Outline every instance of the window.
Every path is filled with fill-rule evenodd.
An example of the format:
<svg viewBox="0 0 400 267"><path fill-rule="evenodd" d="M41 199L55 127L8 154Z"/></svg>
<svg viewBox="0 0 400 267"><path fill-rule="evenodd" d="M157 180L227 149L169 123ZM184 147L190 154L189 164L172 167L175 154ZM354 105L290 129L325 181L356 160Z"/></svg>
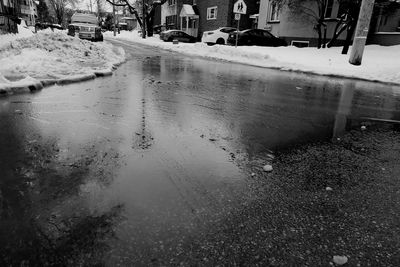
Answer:
<svg viewBox="0 0 400 267"><path fill-rule="evenodd" d="M216 19L217 17L217 8L216 6L214 7L207 8L207 20L209 20Z"/></svg>
<svg viewBox="0 0 400 267"><path fill-rule="evenodd" d="M326 3L325 16L323 17L327 18L331 18L332 14L333 4L334 0L326 0Z"/></svg>
<svg viewBox="0 0 400 267"><path fill-rule="evenodd" d="M176 4L176 0L168 0L168 5L175 5Z"/></svg>
<svg viewBox="0 0 400 267"><path fill-rule="evenodd" d="M277 3L272 3L270 6L270 21L279 21L279 7Z"/></svg>
<svg viewBox="0 0 400 267"><path fill-rule="evenodd" d="M177 24L177 15L173 15L169 16L166 16L166 25L168 28L169 29L176 28Z"/></svg>

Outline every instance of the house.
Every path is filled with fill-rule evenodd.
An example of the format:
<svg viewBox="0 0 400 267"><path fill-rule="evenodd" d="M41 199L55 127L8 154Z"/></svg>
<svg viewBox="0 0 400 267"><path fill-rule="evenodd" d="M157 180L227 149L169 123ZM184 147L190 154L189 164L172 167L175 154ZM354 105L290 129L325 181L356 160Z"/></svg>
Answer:
<svg viewBox="0 0 400 267"><path fill-rule="evenodd" d="M190 0L168 0L161 8L161 25L164 25L166 29L180 29L184 31L193 36L198 36L198 20L199 16L195 5L196 1Z"/></svg>
<svg viewBox="0 0 400 267"><path fill-rule="evenodd" d="M7 1L0 1L0 34L9 33L16 33L18 32L17 23L19 22L18 15L19 13L20 15L20 8L19 1L17 0L11 0Z"/></svg>
<svg viewBox="0 0 400 267"><path fill-rule="evenodd" d="M162 6L161 17L161 23L166 26L167 29L180 29L193 36L200 38L204 31L214 30L220 27L230 26L231 27L237 27L237 22L235 19L235 15L233 12L233 6L236 0L169 0ZM240 25L240 29L255 28L257 24L259 5L259 0L244 0L247 6L247 14L241 16Z"/></svg>
<svg viewBox="0 0 400 267"><path fill-rule="evenodd" d="M314 27L316 20L309 15L304 15L308 12L297 11L290 10L287 6L279 6L270 0L261 0L258 19L258 28L268 30L273 34L286 40L289 44L301 47L308 46L317 46L318 40L318 34ZM327 39L332 38L336 24L336 19L339 13L339 3L334 0L328 0L326 9L325 10L325 18L324 22L327 27ZM316 0L302 3L304 9L318 14L317 10ZM337 44L343 43L346 37L346 30L338 38Z"/></svg>
<svg viewBox="0 0 400 267"><path fill-rule="evenodd" d="M199 30L201 33L205 31L214 30L220 27L230 26L231 27L237 27L239 22L235 20L235 15L233 12L233 7L236 0L198 0L197 3L200 15L200 25ZM255 21L257 21L257 16L259 9L259 1L253 0L245 0L247 7L247 14L241 15L239 27L240 30L251 28L253 28L256 26Z"/></svg>
<svg viewBox="0 0 400 267"><path fill-rule="evenodd" d="M136 29L137 25L137 20L135 17L131 16L125 16L127 15L120 17L119 17L117 21L118 21L118 27L122 30L126 30L130 31L134 29Z"/></svg>
<svg viewBox="0 0 400 267"><path fill-rule="evenodd" d="M20 17L24 20L25 20L27 26L35 26L35 21L37 17L36 4L33 0L21 0L20 3Z"/></svg>

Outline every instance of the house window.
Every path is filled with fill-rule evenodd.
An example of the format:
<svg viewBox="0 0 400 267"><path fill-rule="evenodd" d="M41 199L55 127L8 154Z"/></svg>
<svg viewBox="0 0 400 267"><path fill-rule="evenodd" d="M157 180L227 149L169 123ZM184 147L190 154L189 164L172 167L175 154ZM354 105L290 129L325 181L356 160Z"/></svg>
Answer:
<svg viewBox="0 0 400 267"><path fill-rule="evenodd" d="M176 0L168 0L168 5L175 5L176 4Z"/></svg>
<svg viewBox="0 0 400 267"><path fill-rule="evenodd" d="M166 25L167 29L176 29L177 27L177 15L172 15L170 16L166 16Z"/></svg>
<svg viewBox="0 0 400 267"><path fill-rule="evenodd" d="M211 7L207 8L207 20L210 20L217 19L217 6L213 7Z"/></svg>
<svg viewBox="0 0 400 267"><path fill-rule="evenodd" d="M271 3L270 8L270 21L279 21L279 7L277 3Z"/></svg>
<svg viewBox="0 0 400 267"><path fill-rule="evenodd" d="M327 18L331 18L332 14L333 4L334 4L334 0L326 0L325 16L323 17Z"/></svg>

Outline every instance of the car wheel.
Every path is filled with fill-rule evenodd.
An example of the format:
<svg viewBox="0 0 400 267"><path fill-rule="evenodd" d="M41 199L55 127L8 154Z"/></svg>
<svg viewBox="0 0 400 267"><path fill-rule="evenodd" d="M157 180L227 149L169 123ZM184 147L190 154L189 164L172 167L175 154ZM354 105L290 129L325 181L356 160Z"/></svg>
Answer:
<svg viewBox="0 0 400 267"><path fill-rule="evenodd" d="M207 42L208 47L209 46L211 46L215 45L215 43Z"/></svg>
<svg viewBox="0 0 400 267"><path fill-rule="evenodd" d="M168 42L172 42L173 40L172 36L171 38L170 36L167 40Z"/></svg>
<svg viewBox="0 0 400 267"><path fill-rule="evenodd" d="M216 43L216 44L220 45L224 45L225 43L224 39L220 38L219 38Z"/></svg>

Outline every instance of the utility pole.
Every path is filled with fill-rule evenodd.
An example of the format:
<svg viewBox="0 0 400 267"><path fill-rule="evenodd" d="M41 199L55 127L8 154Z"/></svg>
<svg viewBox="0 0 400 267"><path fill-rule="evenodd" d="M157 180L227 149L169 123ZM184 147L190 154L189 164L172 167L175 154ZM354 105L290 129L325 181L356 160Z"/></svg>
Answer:
<svg viewBox="0 0 400 267"><path fill-rule="evenodd" d="M116 24L115 9L115 0L113 0L113 22L114 20L113 27L114 30L113 33L114 38L116 35Z"/></svg>
<svg viewBox="0 0 400 267"><path fill-rule="evenodd" d="M142 28L143 26L142 33L142 38L145 39L146 37L146 26L145 11L145 0L142 0Z"/></svg>
<svg viewBox="0 0 400 267"><path fill-rule="evenodd" d="M355 65L361 65L363 54L368 33L375 0L362 0L361 6L354 37L351 53L350 54L349 63Z"/></svg>

